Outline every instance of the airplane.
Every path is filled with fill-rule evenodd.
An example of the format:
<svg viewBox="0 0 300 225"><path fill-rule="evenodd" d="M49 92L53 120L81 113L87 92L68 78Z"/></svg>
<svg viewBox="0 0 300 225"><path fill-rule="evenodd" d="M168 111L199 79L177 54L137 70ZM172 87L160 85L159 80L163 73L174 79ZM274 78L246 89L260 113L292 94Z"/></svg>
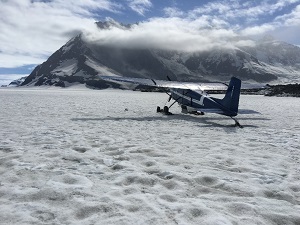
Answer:
<svg viewBox="0 0 300 225"><path fill-rule="evenodd" d="M134 78L114 76L100 76L99 77L104 80L116 83L126 83L149 86L164 89L169 96L169 101L173 98L174 102L169 107L165 105L162 109L157 105L157 112L161 112L167 115L172 115L169 110L176 102L182 107L182 113L189 113L197 115L204 115L204 113L215 113L227 116L231 118L235 121L235 126L242 128L243 127L235 117L239 114L239 104L241 85L241 80L235 77L232 77L228 85L224 83L197 83L179 82L171 81L167 75L168 81L140 78ZM220 99L210 96L205 92L209 90L222 90L226 91L224 98ZM251 109L244 113L258 113L252 110Z"/></svg>

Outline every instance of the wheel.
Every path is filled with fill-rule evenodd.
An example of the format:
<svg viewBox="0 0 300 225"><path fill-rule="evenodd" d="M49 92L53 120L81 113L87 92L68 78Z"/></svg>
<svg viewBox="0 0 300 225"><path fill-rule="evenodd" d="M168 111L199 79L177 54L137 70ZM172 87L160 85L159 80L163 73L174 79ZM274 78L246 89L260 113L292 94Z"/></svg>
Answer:
<svg viewBox="0 0 300 225"><path fill-rule="evenodd" d="M164 113L168 114L169 113L169 109L168 106L164 106L164 110L163 108Z"/></svg>
<svg viewBox="0 0 300 225"><path fill-rule="evenodd" d="M160 112L161 112L161 110L159 106L157 106L157 113Z"/></svg>

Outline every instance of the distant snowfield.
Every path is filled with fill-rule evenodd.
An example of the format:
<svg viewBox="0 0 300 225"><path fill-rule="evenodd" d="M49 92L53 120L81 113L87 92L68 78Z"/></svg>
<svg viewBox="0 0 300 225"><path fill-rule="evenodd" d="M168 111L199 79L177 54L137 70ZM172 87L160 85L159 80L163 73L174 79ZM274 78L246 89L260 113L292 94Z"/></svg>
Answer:
<svg viewBox="0 0 300 225"><path fill-rule="evenodd" d="M299 98L284 98L256 96L241 96L240 107L261 111L261 115L239 115L238 118L244 129L233 127L233 120L219 115L209 114L199 117L180 114L180 108L176 105L170 109L176 115L168 116L156 113L156 105L163 106L167 99L166 94L113 90L65 89L52 88L48 89L0 89L0 224L209 224L213 225L246 224L300 224L300 116Z"/></svg>

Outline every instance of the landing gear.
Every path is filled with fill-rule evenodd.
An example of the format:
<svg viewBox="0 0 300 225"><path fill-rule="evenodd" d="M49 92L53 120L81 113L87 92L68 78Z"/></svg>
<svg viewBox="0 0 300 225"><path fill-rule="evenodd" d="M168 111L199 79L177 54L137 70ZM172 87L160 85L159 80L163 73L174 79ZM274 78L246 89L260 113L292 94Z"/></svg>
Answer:
<svg viewBox="0 0 300 225"><path fill-rule="evenodd" d="M232 117L231 118L235 121L235 125L233 126L237 127L238 125L239 128L243 128L243 127L238 121L238 120Z"/></svg>
<svg viewBox="0 0 300 225"><path fill-rule="evenodd" d="M204 112L198 111L189 111L187 107L188 106L182 105L181 106L182 111L181 112L185 114L190 113L188 114L198 115L196 116L200 115L204 115Z"/></svg>
<svg viewBox="0 0 300 225"><path fill-rule="evenodd" d="M170 112L169 111L169 107L168 106L164 106L164 107L162 110L158 105L157 108L157 113L159 113L160 112L165 114L166 115L174 115Z"/></svg>
<svg viewBox="0 0 300 225"><path fill-rule="evenodd" d="M173 115L169 110L177 101L178 103L178 100L182 97L178 97L180 98L174 99L175 100L169 107L165 105L163 109L161 109L158 105L157 108L157 112L161 112L165 114L166 115ZM168 102L170 102L171 98L172 100L172 95L167 92L166 92L169 96Z"/></svg>
<svg viewBox="0 0 300 225"><path fill-rule="evenodd" d="M168 106L164 106L163 112L166 114L170 113L169 112L169 107Z"/></svg>
<svg viewBox="0 0 300 225"><path fill-rule="evenodd" d="M157 113L161 112L161 110L160 106L157 106Z"/></svg>
<svg viewBox="0 0 300 225"><path fill-rule="evenodd" d="M185 105L181 105L181 112L185 114L189 113L188 112L187 107Z"/></svg>
<svg viewBox="0 0 300 225"><path fill-rule="evenodd" d="M205 115L204 112L194 111L190 112L195 115Z"/></svg>

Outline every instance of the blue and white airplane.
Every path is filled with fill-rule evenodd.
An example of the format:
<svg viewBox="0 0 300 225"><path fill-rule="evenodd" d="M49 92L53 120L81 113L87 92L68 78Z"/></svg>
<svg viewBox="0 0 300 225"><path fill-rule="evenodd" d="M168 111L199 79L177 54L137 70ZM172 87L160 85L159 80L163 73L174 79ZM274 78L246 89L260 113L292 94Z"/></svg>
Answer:
<svg viewBox="0 0 300 225"><path fill-rule="evenodd" d="M169 96L169 102L172 98L174 101L169 107L165 105L162 110L158 105L157 112L162 112L168 115L170 114L169 109L173 104L177 102L181 107L183 113L192 113L198 115L202 115L205 113L215 113L227 116L232 118L235 122L235 126L242 127L238 121L234 117L238 115L239 111L239 102L241 86L241 80L232 76L229 85L222 83L198 83L179 82L158 80L138 78L134 78L111 76L100 76L101 79L117 83L129 83L139 85L143 85L160 88L164 88ZM227 90L224 98L220 99L209 96L205 91L209 90Z"/></svg>

